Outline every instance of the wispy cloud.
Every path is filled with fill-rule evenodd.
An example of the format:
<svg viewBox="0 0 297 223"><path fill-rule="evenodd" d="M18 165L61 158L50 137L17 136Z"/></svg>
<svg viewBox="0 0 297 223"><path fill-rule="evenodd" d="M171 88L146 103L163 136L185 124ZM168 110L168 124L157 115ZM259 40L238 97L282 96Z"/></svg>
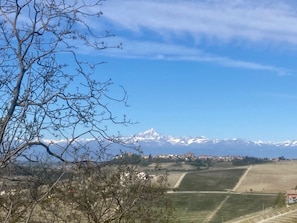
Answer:
<svg viewBox="0 0 297 223"><path fill-rule="evenodd" d="M149 41L132 41L125 39L119 38L115 38L114 41L120 43L118 42L123 42L124 46L123 50L113 49L103 52L104 53L109 56L121 58L130 58L153 59L161 60L184 61L190 61L203 62L217 64L221 66L229 67L242 68L252 70L258 70L267 71L275 73L279 75L288 75L292 72L286 68L263 64L255 62L236 59L231 58L226 56L221 56L210 54L196 48L188 47L183 45Z"/></svg>
<svg viewBox="0 0 297 223"><path fill-rule="evenodd" d="M264 45L271 46L280 46L290 48L297 46L297 4L291 0L284 1L274 0L264 0L260 1L254 0L209 0L201 1L179 0L127 0L123 1L109 0L103 5L104 19L117 34L118 31L123 38L115 38L115 43L120 42L124 43L124 48L121 52L112 50L108 51L108 55L117 57L173 60L183 60L213 63L221 66L232 67L273 72L279 75L286 75L292 73L290 70L276 65L265 64L265 62L256 62L249 59L235 57L231 54L214 52L204 45L205 40L209 42L205 45L229 45L239 44L239 48L243 46L256 44L256 47Z"/></svg>
<svg viewBox="0 0 297 223"><path fill-rule="evenodd" d="M283 43L297 45L297 9L295 1L262 0L264 1L229 0L215 1L217 0L196 1L174 0L170 1L160 0L127 0L119 2L114 0L108 2L104 10L106 18L123 28L127 29L134 32L138 32L142 29L147 29L162 35L178 35L187 34L198 40L202 38L206 38L224 41L242 40L243 41L257 42L270 41L276 43Z"/></svg>

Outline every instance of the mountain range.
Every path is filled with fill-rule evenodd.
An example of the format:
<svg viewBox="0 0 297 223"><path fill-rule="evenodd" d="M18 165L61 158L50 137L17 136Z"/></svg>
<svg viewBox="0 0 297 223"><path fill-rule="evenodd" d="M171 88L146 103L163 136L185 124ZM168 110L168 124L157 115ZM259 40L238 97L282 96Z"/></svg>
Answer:
<svg viewBox="0 0 297 223"><path fill-rule="evenodd" d="M138 133L129 139L129 143L139 145L144 154L158 155L159 154L183 154L190 152L196 155L228 156L247 156L263 158L273 158L282 157L292 159L297 157L297 141L287 141L275 143L276 142L251 141L239 138L227 139L208 139L205 137L182 137L164 136L158 133L153 128L146 131Z"/></svg>

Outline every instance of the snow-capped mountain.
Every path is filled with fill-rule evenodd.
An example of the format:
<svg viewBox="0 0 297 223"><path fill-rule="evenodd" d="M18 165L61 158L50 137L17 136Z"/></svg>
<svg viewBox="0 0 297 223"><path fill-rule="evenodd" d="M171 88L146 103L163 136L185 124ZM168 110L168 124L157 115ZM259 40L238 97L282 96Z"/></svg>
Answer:
<svg viewBox="0 0 297 223"><path fill-rule="evenodd" d="M162 141L164 137L159 134L152 128L146 131L142 132L141 132L138 134L134 136L134 139L138 141Z"/></svg>
<svg viewBox="0 0 297 223"><path fill-rule="evenodd" d="M158 133L152 128L148 130L143 132L141 132L139 133L133 137L133 140L139 142L144 142L157 143L161 145L169 143L169 144L176 145L189 145L193 143L203 143L208 141L209 140L204 137L197 137L193 138L187 137L179 137L167 136L163 136Z"/></svg>
<svg viewBox="0 0 297 223"><path fill-rule="evenodd" d="M126 145L115 143L105 142L108 149L108 153L115 155L122 151L131 152L135 152L139 147L145 155L172 154L185 154L189 152L193 153L196 155L228 156L247 156L263 158L272 158L281 157L297 159L297 141L287 141L275 143L271 142L255 141L251 141L244 139L237 138L229 139L209 139L203 136L197 137L181 137L165 136L158 133L153 129L148 130L132 136L122 138ZM83 147L83 144L88 151L96 151L105 145L103 141L98 144L98 141L93 139L81 139L73 144L71 148ZM44 142L49 144L53 152L59 154L60 150L65 146L66 141L55 141L55 143L51 140L45 140ZM41 154L45 150L37 146L29 151L32 156L32 153ZM81 153L86 151L82 148Z"/></svg>
<svg viewBox="0 0 297 223"><path fill-rule="evenodd" d="M148 130L135 135L130 142L133 143L137 143L145 154L151 154L155 155L160 154L183 154L189 152L191 152L197 155L213 155L220 156L233 155L274 158L283 156L287 158L297 158L297 141L288 141L275 143L259 141L251 141L244 139L237 138L229 139L208 139L202 136L198 137L182 137L164 136L158 133L152 128Z"/></svg>

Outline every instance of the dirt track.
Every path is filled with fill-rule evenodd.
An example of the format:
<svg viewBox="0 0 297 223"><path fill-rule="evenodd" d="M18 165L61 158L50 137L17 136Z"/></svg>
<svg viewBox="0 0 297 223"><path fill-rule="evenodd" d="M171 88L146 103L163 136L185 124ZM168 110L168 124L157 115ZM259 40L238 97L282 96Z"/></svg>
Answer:
<svg viewBox="0 0 297 223"><path fill-rule="evenodd" d="M178 188L183 179L187 173L188 172L184 172L180 177L174 186L174 188Z"/></svg>
<svg viewBox="0 0 297 223"><path fill-rule="evenodd" d="M249 166L246 170L244 174L242 175L237 183L233 189L233 191L237 191L237 190L242 183L246 177L249 171L251 170L252 166Z"/></svg>

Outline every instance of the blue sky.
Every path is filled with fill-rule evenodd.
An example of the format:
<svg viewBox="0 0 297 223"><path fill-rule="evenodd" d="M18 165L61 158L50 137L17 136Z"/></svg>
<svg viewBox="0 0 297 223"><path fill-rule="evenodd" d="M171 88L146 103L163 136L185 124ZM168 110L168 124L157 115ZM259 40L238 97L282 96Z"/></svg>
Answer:
<svg viewBox="0 0 297 223"><path fill-rule="evenodd" d="M107 0L102 6L103 16L100 24L94 24L98 30L111 30L116 36L108 40L109 44L122 43L123 49L111 49L102 51L91 57L108 62L98 69L98 78L111 77L116 85L123 85L128 93L130 107L120 110L138 124L120 128L123 135L130 135L152 128L163 135L184 136L202 136L219 139L236 138L244 138L249 140L280 141L297 139L297 2L289 0L284 1L270 0L191 0Z"/></svg>

